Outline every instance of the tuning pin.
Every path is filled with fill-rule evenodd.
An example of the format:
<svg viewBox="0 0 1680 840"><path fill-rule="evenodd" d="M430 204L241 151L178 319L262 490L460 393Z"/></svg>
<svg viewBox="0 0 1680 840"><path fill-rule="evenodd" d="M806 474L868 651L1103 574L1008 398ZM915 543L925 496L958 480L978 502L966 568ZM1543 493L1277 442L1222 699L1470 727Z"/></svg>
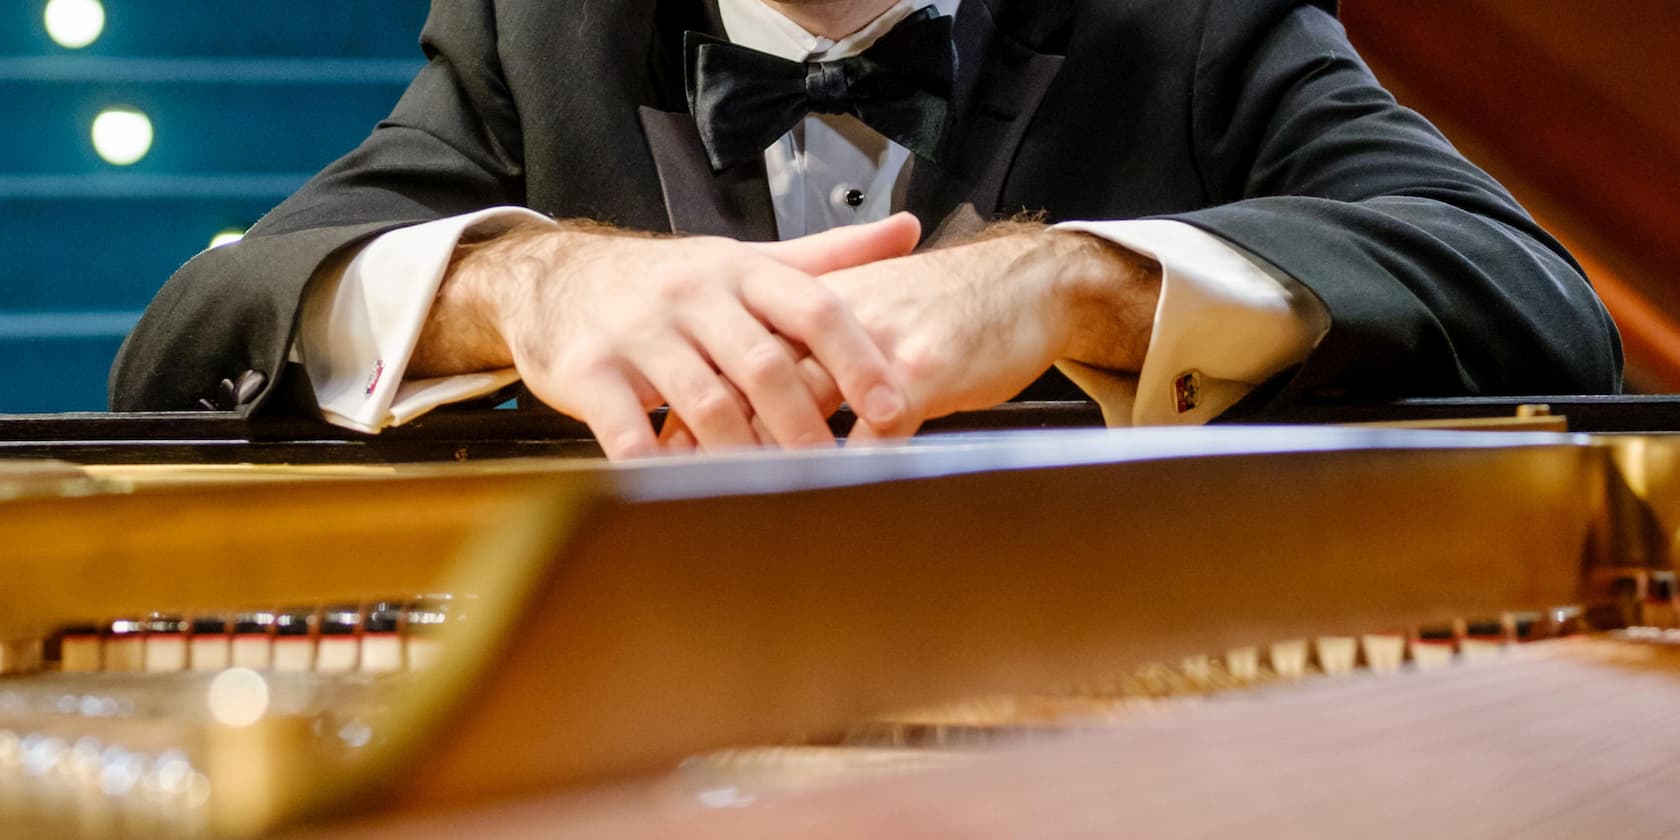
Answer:
<svg viewBox="0 0 1680 840"><path fill-rule="evenodd" d="M230 653L233 667L257 670L269 670L272 666L272 634L276 618L272 611L246 611L236 615L233 623Z"/></svg>
<svg viewBox="0 0 1680 840"><path fill-rule="evenodd" d="M408 667L413 670L423 670L433 665L439 654L444 628L454 617L451 612L455 600L449 595L420 596L409 603L405 612L404 628Z"/></svg>
<svg viewBox="0 0 1680 840"><path fill-rule="evenodd" d="M1580 605L1565 605L1549 608L1547 617L1554 637L1570 636L1589 631L1584 608Z"/></svg>
<svg viewBox="0 0 1680 840"><path fill-rule="evenodd" d="M1259 678L1259 650L1255 647L1245 647L1230 650L1225 654L1224 659L1226 670L1239 682L1251 682Z"/></svg>
<svg viewBox="0 0 1680 840"><path fill-rule="evenodd" d="M1514 635L1505 615L1499 617L1475 620L1466 622L1463 637L1460 643L1460 653L1466 661L1482 659L1500 654L1511 642Z"/></svg>
<svg viewBox="0 0 1680 840"><path fill-rule="evenodd" d="M400 629L402 610L401 605L387 600L369 605L364 621L361 643L360 667L364 672L385 673L403 670L404 665L403 647Z"/></svg>
<svg viewBox="0 0 1680 840"><path fill-rule="evenodd" d="M1651 571L1642 611L1642 623L1647 626L1663 628L1674 628L1679 624L1676 597L1676 575L1674 571L1664 570Z"/></svg>
<svg viewBox="0 0 1680 840"><path fill-rule="evenodd" d="M144 658L145 622L137 619L119 619L113 621L107 626L102 645L104 670L108 672L140 672L144 670Z"/></svg>
<svg viewBox="0 0 1680 840"><path fill-rule="evenodd" d="M1643 621L1650 580L1649 570L1643 568L1621 567L1596 569L1591 576L1590 587L1594 597L1585 613L1586 622L1594 628L1604 630L1638 626Z"/></svg>
<svg viewBox="0 0 1680 840"><path fill-rule="evenodd" d="M1351 672L1357 663L1358 639L1348 636L1324 636L1315 638L1314 643L1315 659L1325 675L1339 675Z"/></svg>
<svg viewBox="0 0 1680 840"><path fill-rule="evenodd" d="M0 643L0 676L35 672L42 669L44 660L44 641L40 639L26 639Z"/></svg>
<svg viewBox="0 0 1680 840"><path fill-rule="evenodd" d="M1409 646L1410 658L1419 670L1425 670L1442 667L1451 663L1458 649L1458 642L1462 635L1457 623L1443 625L1435 625L1419 628L1412 636Z"/></svg>
<svg viewBox="0 0 1680 840"><path fill-rule="evenodd" d="M1530 611L1507 614L1507 619L1511 627L1513 641L1518 644L1526 643L1552 637L1553 629L1542 613Z"/></svg>
<svg viewBox="0 0 1680 840"><path fill-rule="evenodd" d="M1399 632L1366 634L1360 637L1361 653L1367 669L1374 673L1385 674L1400 670L1405 660L1407 644L1407 634Z"/></svg>
<svg viewBox="0 0 1680 840"><path fill-rule="evenodd" d="M232 653L231 648L232 636L229 617L221 614L196 615L191 621L191 635L189 641L189 668L194 671L220 671L232 666Z"/></svg>
<svg viewBox="0 0 1680 840"><path fill-rule="evenodd" d="M1280 678L1288 680L1299 679L1305 675L1308 658L1308 643L1304 640L1292 640L1272 644L1268 651L1268 658L1273 670Z"/></svg>
<svg viewBox="0 0 1680 840"><path fill-rule="evenodd" d="M97 624L73 624L62 627L57 634L57 644L60 669L68 673L85 673L101 671L103 666L101 638Z"/></svg>
<svg viewBox="0 0 1680 840"><path fill-rule="evenodd" d="M361 643L359 638L362 628L362 618L360 606L356 604L331 605L322 610L319 626L319 641L316 652L315 670L324 673L343 673L357 670L359 663Z"/></svg>
<svg viewBox="0 0 1680 840"><path fill-rule="evenodd" d="M188 662L188 624L182 617L159 614L154 614L145 621L144 652L144 670L153 673L175 672L185 670Z"/></svg>
<svg viewBox="0 0 1680 840"><path fill-rule="evenodd" d="M298 606L280 610L275 616L272 666L275 671L304 672L312 670L315 664L317 617L315 608L306 606Z"/></svg>

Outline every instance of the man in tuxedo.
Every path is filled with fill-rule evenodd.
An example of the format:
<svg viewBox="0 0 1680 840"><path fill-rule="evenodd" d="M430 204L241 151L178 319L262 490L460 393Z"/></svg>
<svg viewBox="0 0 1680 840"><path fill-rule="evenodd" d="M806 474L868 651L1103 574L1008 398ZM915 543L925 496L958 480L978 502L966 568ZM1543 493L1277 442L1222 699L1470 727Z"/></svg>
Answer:
<svg viewBox="0 0 1680 840"><path fill-rule="evenodd" d="M692 448L832 443L823 418L846 398L860 416L853 438L903 436L930 417L1005 401L1055 365L1099 401L1112 422L1199 422L1302 402L1484 393L1606 392L1619 388L1620 348L1613 326L1574 262L1500 187L1379 87L1347 42L1329 2L1182 0L468 0L436 3L421 39L430 61L386 122L255 227L241 244L205 252L172 277L122 350L112 374L113 409L301 405L345 426L373 431L518 380L547 405L586 420L613 457ZM645 411L664 403L681 418L656 438Z"/></svg>

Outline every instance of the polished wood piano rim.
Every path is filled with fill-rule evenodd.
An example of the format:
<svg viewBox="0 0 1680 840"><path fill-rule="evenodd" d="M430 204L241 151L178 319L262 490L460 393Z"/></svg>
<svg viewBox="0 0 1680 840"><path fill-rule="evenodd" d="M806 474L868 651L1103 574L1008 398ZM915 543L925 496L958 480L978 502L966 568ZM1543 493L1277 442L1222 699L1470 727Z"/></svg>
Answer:
<svg viewBox="0 0 1680 840"><path fill-rule="evenodd" d="M826 821L834 835L872 833L909 814L932 835L1103 836L1114 821L1189 834L1250 815L1281 837L1286 823L1263 821L1290 788L1246 800L1194 773L1219 751L1174 760L1180 790L1228 797L1221 811L1174 812L1126 786L1164 782L1113 774L1076 785L1065 767L1113 767L1113 750L1136 750L1138 731L1213 712L1121 717L1093 731L947 767L919 752L922 773L810 791L752 790L753 764L739 786L703 759L654 796L644 775L712 750L761 743L834 745L850 722L873 719L959 745L1024 732L1005 715L966 727L947 720L893 720L894 711L975 696L1076 695L1152 662L1171 662L1180 676L1295 663L1335 673L1373 644L1412 645L1405 685L1439 682L1421 663L1444 645L1452 661L1492 648L1521 684L1536 656L1563 677L1618 668L1662 687L1665 636L1513 646L1536 626L1576 620L1549 608L1579 604L1613 624L1673 621L1672 535L1679 517L1675 446L1660 436L1422 433L1358 429L1228 429L978 435L888 450L688 459L614 468L560 461L319 472L306 482L193 480L121 479L124 468L83 468L99 486L82 498L37 497L0 504L0 534L32 534L9 559L0 607L8 639L56 621L260 604L333 603L427 591L472 592L498 609L479 612L405 696L425 696L369 724L393 739L365 760L323 757L292 714L252 728L213 728L194 758L222 753L214 831L235 835L378 807L387 817L344 827L357 832L532 828L533 822L596 836L662 836L694 829L748 836L785 832L788 809ZM379 557L365 543L296 561L300 545L264 518L300 515L287 501L313 496L371 508L460 537L446 549L407 544L416 556ZM240 581L215 579L228 554L119 532L151 507L185 500L253 514L212 541L247 530ZM229 793L228 744L279 760L241 794ZM50 594L54 574L77 562L71 577L101 581L97 615L76 615L77 598ZM1337 816L1367 834L1413 826L1395 806ZM1037 825L1023 822L1052 791L1073 805L1111 804ZM1338 689L1334 681L1256 695L1259 707ZM103 534L78 561L53 540L53 531ZM960 783L992 792L962 809L938 810ZM314 521L329 534L354 534L355 516ZM186 571L176 583L146 575L148 561ZM1451 709L1419 721L1422 729L1454 723ZM1608 688L1600 703L1646 702ZM575 793L631 778L617 793ZM389 817L443 807L457 816ZM19 720L0 711L0 729L18 735ZM533 804L482 810L511 796ZM1219 723L1241 733L1266 721ZM1514 629L1522 610L1546 617ZM1586 665L1555 665L1586 649ZM1015 790L1051 778L1064 787ZM1657 812L1636 827L1667 826ZM1413 805L1432 800L1402 786Z"/></svg>

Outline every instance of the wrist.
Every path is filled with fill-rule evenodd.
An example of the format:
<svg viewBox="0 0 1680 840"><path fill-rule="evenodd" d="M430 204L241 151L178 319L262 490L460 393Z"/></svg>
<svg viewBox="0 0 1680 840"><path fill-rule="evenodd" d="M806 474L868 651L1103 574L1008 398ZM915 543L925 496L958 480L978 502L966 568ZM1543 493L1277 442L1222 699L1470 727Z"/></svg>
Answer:
<svg viewBox="0 0 1680 840"><path fill-rule="evenodd" d="M1158 262L1093 234L1051 229L1040 234L1044 241L1039 250L1048 269L1048 296L1057 322L1063 325L1060 357L1112 370L1137 371L1148 348L1161 286L1161 268Z"/></svg>
<svg viewBox="0 0 1680 840"><path fill-rule="evenodd" d="M408 369L412 376L443 376L504 368L514 365L514 341L519 329L514 316L524 310L537 277L547 271L548 259L545 241L554 231L546 226L520 227L491 239L461 242L454 251Z"/></svg>

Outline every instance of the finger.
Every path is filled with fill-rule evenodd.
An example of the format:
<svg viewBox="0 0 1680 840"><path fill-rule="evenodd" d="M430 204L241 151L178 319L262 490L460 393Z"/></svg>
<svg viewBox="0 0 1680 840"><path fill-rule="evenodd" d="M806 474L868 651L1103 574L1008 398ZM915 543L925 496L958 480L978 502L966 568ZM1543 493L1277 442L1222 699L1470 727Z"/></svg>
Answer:
<svg viewBox="0 0 1680 840"><path fill-rule="evenodd" d="M591 384L586 390L590 395L590 404L581 411L582 417L609 459L617 460L650 456L658 452L659 446L643 404L633 388L623 381L616 379L601 379Z"/></svg>
<svg viewBox="0 0 1680 840"><path fill-rule="evenodd" d="M810 356L810 350L802 343L787 336L779 334L775 334L775 338L783 345L794 358L801 359Z"/></svg>
<svg viewBox="0 0 1680 840"><path fill-rule="evenodd" d="M672 336L672 340L641 345L630 357L631 362L665 399L673 412L681 416L701 449L712 450L754 446L757 442L745 412L736 397L712 367L692 346Z"/></svg>
<svg viewBox="0 0 1680 840"><path fill-rule="evenodd" d="M796 360L786 344L778 340L748 310L731 300L728 305L707 307L684 319L684 326L724 375L726 387L731 385L749 408L748 414L763 431L763 442L789 447L832 446L835 442L816 398L802 379Z"/></svg>
<svg viewBox="0 0 1680 840"><path fill-rule="evenodd" d="M840 299L819 282L792 270L763 270L746 275L741 286L742 295L753 312L779 332L809 348L859 416L880 427L891 427L902 420L908 408L904 393L895 380L884 354Z"/></svg>
<svg viewBox="0 0 1680 840"><path fill-rule="evenodd" d="M745 397L732 383L725 379L723 384L732 391L743 410L749 418L754 433L758 442L762 446L774 445L776 441L772 433L759 416L755 414ZM831 431L828 435L828 441L830 445L834 445Z"/></svg>
<svg viewBox="0 0 1680 840"><path fill-rule="evenodd" d="M797 363L800 378L815 399L820 413L825 417L833 415L845 400L839 387L827 370L814 358L808 355Z"/></svg>
<svg viewBox="0 0 1680 840"><path fill-rule="evenodd" d="M658 435L658 444L663 451L670 453L688 453L698 449L698 443L694 436L680 416L673 412L668 412Z"/></svg>
<svg viewBox="0 0 1680 840"><path fill-rule="evenodd" d="M861 448L880 445L883 439L876 434L868 424L860 420L854 423L845 438L844 444L846 448Z"/></svg>
<svg viewBox="0 0 1680 840"><path fill-rule="evenodd" d="M843 404L843 397L834 381L816 360L806 354L798 363L800 377L816 398L820 410L824 417L831 416ZM694 452L698 447L697 442L680 415L668 411L659 433L658 444L662 451L673 454ZM774 439L756 416L752 421L761 443L769 443ZM801 349L784 338L776 336L791 349ZM880 440L880 436L868 431L869 439ZM868 430L867 424L859 423L859 427Z"/></svg>
<svg viewBox="0 0 1680 840"><path fill-rule="evenodd" d="M748 244L754 249L788 266L814 276L883 260L909 255L920 241L921 224L912 213L900 213L880 221L867 224L845 226L820 233L782 242Z"/></svg>
<svg viewBox="0 0 1680 840"><path fill-rule="evenodd" d="M662 450L670 454L686 454L694 452L698 447L692 433L678 415L668 412L666 421L661 428L658 440ZM757 417L752 417L751 424L760 446L774 444L774 438L768 429Z"/></svg>
<svg viewBox="0 0 1680 840"><path fill-rule="evenodd" d="M887 443L901 441L912 437L920 426L919 420L913 423L903 423L884 429L873 426L865 421L859 420L853 426L846 437L845 443L846 447L866 447L877 446Z"/></svg>
<svg viewBox="0 0 1680 840"><path fill-rule="evenodd" d="M775 338L788 349L789 354L798 360L797 364L800 377L816 400L820 413L826 418L832 416L844 402L844 397L833 378L811 354L810 350L802 344L776 333Z"/></svg>
<svg viewBox="0 0 1680 840"><path fill-rule="evenodd" d="M762 446L776 445L776 440L767 427L752 411L744 396L725 378L723 383L735 396L744 414L748 416L758 444ZM689 441L689 449L693 448L692 432L687 429L686 424L682 423L679 416L669 412L668 417L677 418L679 425L673 432L673 445L683 445L684 440ZM663 434L660 441L664 443Z"/></svg>
<svg viewBox="0 0 1680 840"><path fill-rule="evenodd" d="M832 416L844 402L844 398L833 378L812 355L810 350L802 344L780 334L773 334L775 339L787 348L789 355L795 358L800 378L816 400L819 412L826 418Z"/></svg>

